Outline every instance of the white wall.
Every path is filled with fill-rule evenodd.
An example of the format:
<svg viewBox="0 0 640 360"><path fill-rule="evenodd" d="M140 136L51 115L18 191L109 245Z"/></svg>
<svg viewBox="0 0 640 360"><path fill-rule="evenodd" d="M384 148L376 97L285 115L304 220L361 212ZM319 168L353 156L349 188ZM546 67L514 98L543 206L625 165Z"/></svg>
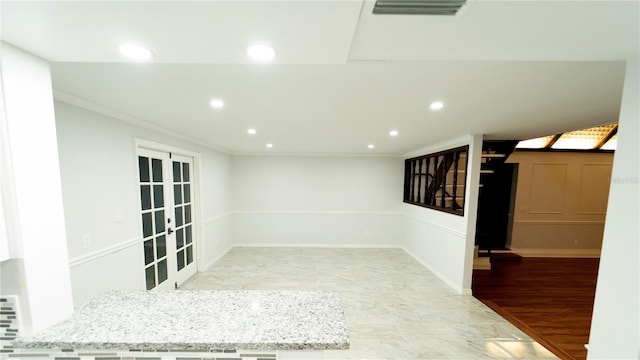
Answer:
<svg viewBox="0 0 640 360"><path fill-rule="evenodd" d="M4 100L4 93L2 75L2 71L0 71L0 262L15 258L19 255L12 252L12 247L16 247L15 241L9 240L16 237L9 235L8 231L7 224L11 225L15 221L7 220L5 216L15 211L10 210L5 213L5 207L10 208L12 207L9 197L13 192L13 186L12 175L8 168L12 167L11 163L8 130ZM2 51L0 47L0 56Z"/></svg>
<svg viewBox="0 0 640 360"><path fill-rule="evenodd" d="M203 238L205 239L201 254L204 259L200 260L198 270L201 271L211 266L216 260L227 252L233 246L232 219L232 203L231 194L234 187L232 181L232 156L215 151L203 149L203 156L201 157L200 190L202 213L201 220L203 224Z"/></svg>
<svg viewBox="0 0 640 360"><path fill-rule="evenodd" d="M1 44L2 91L5 108L2 127L8 133L2 137L2 150L8 152L8 161L2 163L9 168L2 172L4 193L8 173L10 175L12 206L3 210L11 215L11 239L20 245L22 259L1 265L2 278L21 279L25 281L3 283L0 290L4 293L14 293L21 296L20 305L29 315L24 330L27 334L47 327L69 315L72 311L71 286L68 263L63 205L51 84L49 65L46 61L13 47Z"/></svg>
<svg viewBox="0 0 640 360"><path fill-rule="evenodd" d="M63 193L74 300L76 306L109 289L144 289L143 259L139 210L140 204L137 177L137 163L135 139L140 138L187 150L199 154L200 192L199 214L203 227L198 260L201 269L211 263L231 246L230 195L230 156L180 139L57 100L55 104L58 134ZM82 236L89 236L91 244L87 249L83 245Z"/></svg>
<svg viewBox="0 0 640 360"><path fill-rule="evenodd" d="M469 145L469 161L467 167L466 187L464 217L439 211L408 204L403 204L402 209L405 215L405 234L402 244L407 252L447 283L459 293L470 294L473 257L473 250L475 239L475 221L477 214L477 206L480 160L480 156L482 152L482 136L476 135L455 139L413 152L406 158L432 153L465 145Z"/></svg>
<svg viewBox="0 0 640 360"><path fill-rule="evenodd" d="M403 178L403 161L399 158L382 157L280 156L233 156L233 195L234 221L233 232L235 241L242 245L342 246L398 246L402 237L402 216L399 206L402 200Z"/></svg>
<svg viewBox="0 0 640 360"><path fill-rule="evenodd" d="M518 169L517 192L515 200L514 220L511 245L511 250L523 256L590 256L599 257L604 227L613 158L613 153L542 152L538 151L516 151L508 158L507 162L519 164Z"/></svg>
<svg viewBox="0 0 640 360"><path fill-rule="evenodd" d="M467 200L465 204L465 217L402 203L404 160L399 158L369 157L252 156L233 156L233 237L236 244L242 246L335 246L348 247L359 246L402 247L459 293L470 293L477 204L477 196L482 136L466 136L416 151L413 155L426 154L468 144L470 149L469 175L467 179Z"/></svg>
<svg viewBox="0 0 640 360"><path fill-rule="evenodd" d="M640 197L639 188L639 175L640 171L638 160L640 137L640 63L637 59L627 64L619 124L618 146L614 158L612 177L597 284L588 353L588 359L640 359L640 247L639 243L640 235L638 223L640 216L638 201Z"/></svg>
<svg viewBox="0 0 640 360"><path fill-rule="evenodd" d="M10 247L9 237L6 228L5 217L4 204L3 206L4 201L4 197L2 192L0 190L0 262L8 260L12 258ZM0 178L2 178L3 171L0 171Z"/></svg>

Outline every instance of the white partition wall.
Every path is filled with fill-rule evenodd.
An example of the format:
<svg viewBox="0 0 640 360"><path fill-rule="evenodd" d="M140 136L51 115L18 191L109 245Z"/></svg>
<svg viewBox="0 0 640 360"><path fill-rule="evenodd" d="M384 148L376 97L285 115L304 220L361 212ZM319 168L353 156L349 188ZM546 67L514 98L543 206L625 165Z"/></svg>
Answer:
<svg viewBox="0 0 640 360"><path fill-rule="evenodd" d="M628 63L619 122L618 146L614 158L605 226L589 344L588 359L638 359L640 354L640 235L638 221L640 217L639 204L639 187L640 119L640 63L637 59Z"/></svg>
<svg viewBox="0 0 640 360"><path fill-rule="evenodd" d="M482 152L482 135L469 135L412 152L407 158L415 156L424 155L465 145L469 145L469 161L467 165L467 172L464 216L455 215L431 209L409 204L403 204L403 210L405 217L404 234L402 245L406 251L459 293L464 294L471 294L471 280L473 261L473 251L475 239L475 224L477 213L478 190L480 163L480 156Z"/></svg>
<svg viewBox="0 0 640 360"><path fill-rule="evenodd" d="M12 289L1 288L3 293L12 292L21 296L21 308L30 315L24 325L24 332L37 331L58 322L72 312L72 301L60 176L53 101L49 66L46 61L13 47L2 44L1 61L7 137L10 141L2 150L8 150L12 187L11 196L15 206L6 210L14 221L11 240L18 243L22 250L20 261L2 265L2 278L25 279L21 282L11 282Z"/></svg>

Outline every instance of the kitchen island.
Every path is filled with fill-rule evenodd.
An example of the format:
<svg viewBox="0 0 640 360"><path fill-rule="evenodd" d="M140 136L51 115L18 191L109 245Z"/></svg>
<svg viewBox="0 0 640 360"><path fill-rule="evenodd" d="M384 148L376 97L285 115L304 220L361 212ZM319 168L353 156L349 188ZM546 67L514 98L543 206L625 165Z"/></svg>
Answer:
<svg viewBox="0 0 640 360"><path fill-rule="evenodd" d="M345 326L344 316L338 295L333 292L295 291L206 291L176 290L172 291L112 291L90 301L77 310L69 319L33 335L17 339L14 343L18 355L50 353L52 359L62 354L66 358L107 357L114 359L137 357L160 359L182 358L187 354L189 359L290 359L295 358L322 359L322 350L335 350L348 349L349 341Z"/></svg>

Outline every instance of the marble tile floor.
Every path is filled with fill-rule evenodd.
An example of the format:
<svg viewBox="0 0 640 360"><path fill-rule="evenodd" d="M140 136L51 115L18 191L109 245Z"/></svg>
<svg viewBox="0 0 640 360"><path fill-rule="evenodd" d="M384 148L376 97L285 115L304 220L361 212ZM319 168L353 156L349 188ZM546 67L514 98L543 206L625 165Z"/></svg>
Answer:
<svg viewBox="0 0 640 360"><path fill-rule="evenodd" d="M325 290L338 292L341 297L351 345L349 350L324 351L325 359L556 359L554 355L472 296L456 294L452 289L401 249L301 248L247 248L235 247L206 271L197 274L182 285L180 289L237 290Z"/></svg>

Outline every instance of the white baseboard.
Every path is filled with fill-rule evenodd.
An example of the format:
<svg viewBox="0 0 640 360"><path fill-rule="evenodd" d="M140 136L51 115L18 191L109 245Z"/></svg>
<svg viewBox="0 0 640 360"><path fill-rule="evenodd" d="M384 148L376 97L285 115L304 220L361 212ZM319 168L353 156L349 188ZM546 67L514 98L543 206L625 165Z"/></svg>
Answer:
<svg viewBox="0 0 640 360"><path fill-rule="evenodd" d="M511 248L512 252L523 257L532 257L569 258L600 258L601 249L546 249L524 248Z"/></svg>
<svg viewBox="0 0 640 360"><path fill-rule="evenodd" d="M286 247L309 248L396 248L401 249L402 247L398 245L392 244L338 244L316 243L255 243L246 242L242 243L236 243L232 246L237 247Z"/></svg>
<svg viewBox="0 0 640 360"><path fill-rule="evenodd" d="M233 245L229 245L226 249L222 251L219 255L214 258L205 265L204 270L206 270L210 268L212 266L225 255L235 246Z"/></svg>
<svg viewBox="0 0 640 360"><path fill-rule="evenodd" d="M449 286L460 295L472 295L472 289L464 289L456 284L448 278L425 262L423 261L413 253L404 247L400 248L413 258L424 267L435 275Z"/></svg>

